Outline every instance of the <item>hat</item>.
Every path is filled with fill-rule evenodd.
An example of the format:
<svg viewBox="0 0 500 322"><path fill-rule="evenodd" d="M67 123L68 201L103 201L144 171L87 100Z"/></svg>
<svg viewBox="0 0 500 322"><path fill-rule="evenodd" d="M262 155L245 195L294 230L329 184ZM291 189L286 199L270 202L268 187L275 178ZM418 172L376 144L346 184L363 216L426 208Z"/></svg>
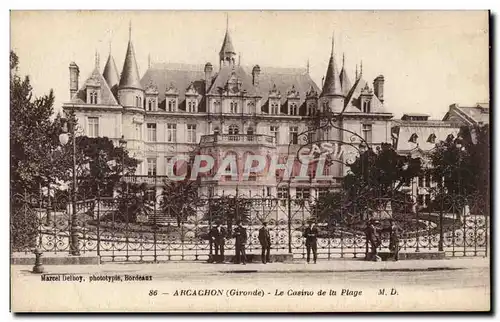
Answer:
<svg viewBox="0 0 500 322"><path fill-rule="evenodd" d="M262 223L263 225L267 225L268 222L265 220L263 220Z"/></svg>

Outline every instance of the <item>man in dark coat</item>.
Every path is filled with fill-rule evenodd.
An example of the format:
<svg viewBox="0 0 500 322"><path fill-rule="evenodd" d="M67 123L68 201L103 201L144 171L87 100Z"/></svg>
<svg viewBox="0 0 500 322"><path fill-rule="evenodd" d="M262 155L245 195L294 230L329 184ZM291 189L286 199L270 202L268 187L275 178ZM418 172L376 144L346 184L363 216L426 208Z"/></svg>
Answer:
<svg viewBox="0 0 500 322"><path fill-rule="evenodd" d="M271 240L269 231L267 227L267 222L264 221L262 224L263 226L260 228L258 237L261 245L262 251L261 255L262 263L265 264L270 261L270 256Z"/></svg>
<svg viewBox="0 0 500 322"><path fill-rule="evenodd" d="M368 222L365 232L367 242L369 243L371 250L366 259L369 260L377 261L381 258L377 256L377 250L381 243L379 235L379 230L377 226L378 222L372 219L371 218Z"/></svg>
<svg viewBox="0 0 500 322"><path fill-rule="evenodd" d="M247 241L247 233L246 228L243 227L241 221L237 221L237 226L234 231L235 241L235 253L236 257L235 260L236 264L239 264L240 262L244 265L246 265L246 254L245 249Z"/></svg>
<svg viewBox="0 0 500 322"><path fill-rule="evenodd" d="M307 253L307 263L311 262L310 261L310 255L312 249L314 263L316 263L317 259L317 240L318 230L313 221L312 220L308 220L308 226L304 231L303 235L305 238Z"/></svg>
<svg viewBox="0 0 500 322"><path fill-rule="evenodd" d="M400 227L396 224L392 218L389 221L390 224L389 229L390 241L389 248L392 254L395 261L399 261L399 240L401 232L401 231Z"/></svg>
<svg viewBox="0 0 500 322"><path fill-rule="evenodd" d="M215 227L213 227L210 233L211 243L212 241L215 247L215 261L219 263L223 263L224 261L224 248L225 244L226 232L219 222L217 222Z"/></svg>

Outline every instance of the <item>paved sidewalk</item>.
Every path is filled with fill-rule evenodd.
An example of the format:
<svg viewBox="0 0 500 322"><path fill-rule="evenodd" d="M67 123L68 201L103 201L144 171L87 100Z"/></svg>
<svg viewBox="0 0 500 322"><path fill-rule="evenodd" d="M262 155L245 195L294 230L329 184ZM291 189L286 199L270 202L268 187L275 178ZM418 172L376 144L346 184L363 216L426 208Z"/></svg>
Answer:
<svg viewBox="0 0 500 322"><path fill-rule="evenodd" d="M395 262L372 262L360 260L340 260L320 261L316 264L308 264L302 261L296 261L289 263L271 263L267 264L253 263L245 265L228 263L222 264L211 264L204 262L179 262L157 263L109 263L98 265L50 265L44 266L46 273L65 274L101 274L122 273L159 274L163 275L171 273L175 275L181 273L208 274L257 272L268 273L291 272L301 273L314 272L352 272L375 271L415 271L448 270L479 268L489 268L490 258L475 257L473 258L458 258L439 260L406 260ZM24 274L29 274L33 266L21 265L11 265L12 272Z"/></svg>

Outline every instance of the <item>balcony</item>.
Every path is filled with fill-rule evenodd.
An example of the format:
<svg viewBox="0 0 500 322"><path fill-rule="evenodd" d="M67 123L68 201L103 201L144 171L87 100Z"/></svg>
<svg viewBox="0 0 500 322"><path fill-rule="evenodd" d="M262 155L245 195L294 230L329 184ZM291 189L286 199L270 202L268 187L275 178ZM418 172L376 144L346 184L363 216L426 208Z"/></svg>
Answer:
<svg viewBox="0 0 500 322"><path fill-rule="evenodd" d="M201 137L200 146L214 146L218 145L237 146L260 146L264 146L274 148L276 147L275 137L270 135L258 134L249 135L245 134L213 134L209 135L204 135Z"/></svg>
<svg viewBox="0 0 500 322"><path fill-rule="evenodd" d="M164 180L168 179L168 176L164 175L153 176L143 175L127 175L125 176L124 177L124 181L130 183L139 183L137 184L145 183L150 185L154 185L158 186L162 185Z"/></svg>

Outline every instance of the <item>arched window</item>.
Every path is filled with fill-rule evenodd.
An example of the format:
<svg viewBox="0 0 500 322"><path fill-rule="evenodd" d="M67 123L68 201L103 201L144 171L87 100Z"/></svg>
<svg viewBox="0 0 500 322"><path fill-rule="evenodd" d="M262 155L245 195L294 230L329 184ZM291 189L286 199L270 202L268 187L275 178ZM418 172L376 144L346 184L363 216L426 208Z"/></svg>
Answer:
<svg viewBox="0 0 500 322"><path fill-rule="evenodd" d="M239 134L239 128L238 126L233 124L229 126L228 131L229 135L235 135Z"/></svg>
<svg viewBox="0 0 500 322"><path fill-rule="evenodd" d="M230 113L237 113L238 111L238 106L237 102L231 102L230 105Z"/></svg>
<svg viewBox="0 0 500 322"><path fill-rule="evenodd" d="M297 115L297 107L296 103L291 103L290 106L290 115Z"/></svg>
<svg viewBox="0 0 500 322"><path fill-rule="evenodd" d="M272 103L271 106L271 114L275 115L279 114L278 109L278 104L276 103Z"/></svg>
<svg viewBox="0 0 500 322"><path fill-rule="evenodd" d="M154 100L150 99L148 101L148 110L151 111L153 110L153 101Z"/></svg>
<svg viewBox="0 0 500 322"><path fill-rule="evenodd" d="M95 92L91 92L90 95L90 102L88 103L93 104L97 104L97 93Z"/></svg>

